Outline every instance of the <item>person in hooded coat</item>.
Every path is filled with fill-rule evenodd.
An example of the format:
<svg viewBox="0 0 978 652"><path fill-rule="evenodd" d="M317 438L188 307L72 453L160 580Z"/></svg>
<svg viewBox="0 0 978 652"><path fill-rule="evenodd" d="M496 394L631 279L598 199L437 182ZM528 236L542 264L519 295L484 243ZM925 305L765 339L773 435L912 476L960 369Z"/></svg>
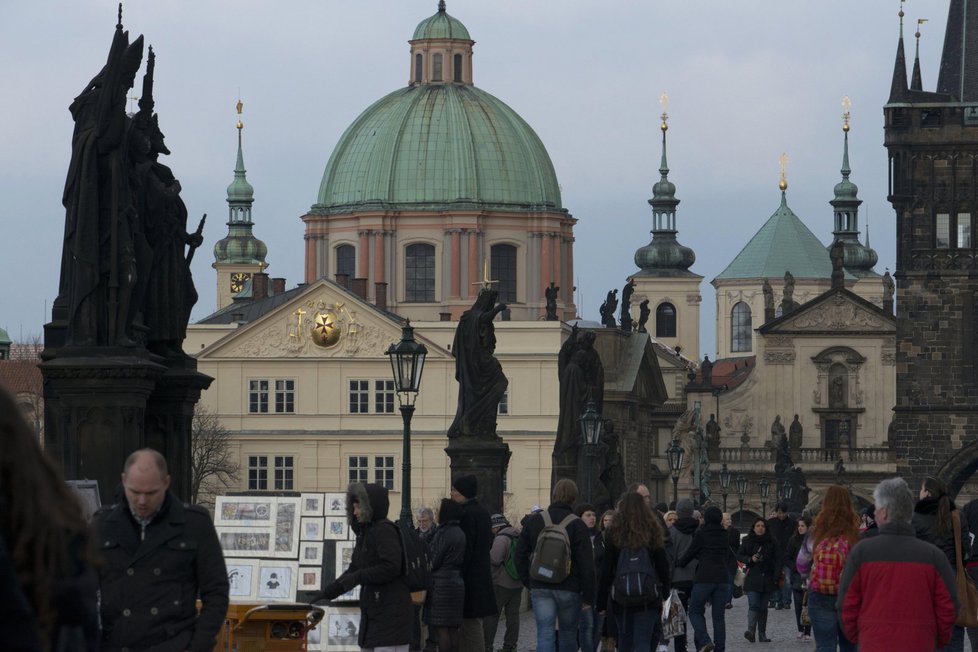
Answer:
<svg viewBox="0 0 978 652"><path fill-rule="evenodd" d="M466 537L465 554L462 571L465 588L462 631L462 648L466 650L480 650L484 645L484 628L482 618L498 613L494 591L490 561L490 553L493 541L490 512L477 500L478 483L475 475L462 475L453 480L450 494L452 499L463 507L463 514L460 520L460 526Z"/></svg>
<svg viewBox="0 0 978 652"><path fill-rule="evenodd" d="M692 536L692 541L686 551L676 562L677 571L694 569L689 611L689 618L694 634L694 642L697 650L714 650L724 652L726 643L725 616L726 605L730 599L732 582L731 569L736 563L733 550L729 547L727 531L723 526L723 513L716 506L709 506L704 513L704 525ZM705 607L708 601L711 605L711 613L713 628L713 638L711 639L706 628ZM685 646L675 649L686 651Z"/></svg>
<svg viewBox="0 0 978 652"><path fill-rule="evenodd" d="M751 642L755 642L755 628L757 642L771 642L766 633L768 613L768 602L776 587L776 581L779 571L780 558L771 534L767 531L765 519L757 517L754 521L750 532L745 536L737 553L738 560L747 565L747 575L744 582L744 590L748 597L749 604L747 628L743 636Z"/></svg>
<svg viewBox="0 0 978 652"><path fill-rule="evenodd" d="M324 599L331 600L359 585L361 617L357 644L364 650L383 647L393 652L408 652L412 631L413 611L410 594L402 574L403 556L400 536L394 523L387 519L389 500L387 489L381 485L352 483L347 490L347 514L350 526L357 535L350 565L346 571L327 586L313 602Z"/></svg>
<svg viewBox="0 0 978 652"><path fill-rule="evenodd" d="M689 600L692 593L693 581L698 562L694 561L685 567L677 567L677 563L683 556L689 548L693 540L693 536L700 525L699 520L694 517L694 502L688 498L682 498L677 502L676 519L668 530L668 542L666 549L672 572L672 588L678 590L683 609L689 612ZM674 638L675 650L684 652L687 648L687 638L685 633Z"/></svg>
<svg viewBox="0 0 978 652"><path fill-rule="evenodd" d="M431 539L429 547L430 551L432 586L426 597L425 614L426 623L435 630L439 652L460 652L460 629L463 618L465 587L462 575L466 544L466 536L459 526L464 513L463 506L446 497L441 502L438 513L438 527Z"/></svg>

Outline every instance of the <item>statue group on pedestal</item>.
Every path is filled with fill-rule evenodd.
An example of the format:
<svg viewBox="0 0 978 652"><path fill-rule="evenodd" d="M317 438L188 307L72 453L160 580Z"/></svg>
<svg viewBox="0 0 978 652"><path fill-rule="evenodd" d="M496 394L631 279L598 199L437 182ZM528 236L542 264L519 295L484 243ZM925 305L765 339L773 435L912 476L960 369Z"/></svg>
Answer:
<svg viewBox="0 0 978 652"><path fill-rule="evenodd" d="M154 53L150 48L138 113L127 116L126 102L142 60L143 36L130 43L128 33L122 29L121 12L106 64L69 106L75 125L72 140L72 153L63 196L66 218L57 309L64 310L67 346L135 346L145 344L150 350L165 356L183 355L182 347L190 312L197 299L189 265L195 249L202 243L200 228L192 234L187 232L187 210L180 196L181 187L170 169L158 161L159 154L169 154L153 106Z"/></svg>

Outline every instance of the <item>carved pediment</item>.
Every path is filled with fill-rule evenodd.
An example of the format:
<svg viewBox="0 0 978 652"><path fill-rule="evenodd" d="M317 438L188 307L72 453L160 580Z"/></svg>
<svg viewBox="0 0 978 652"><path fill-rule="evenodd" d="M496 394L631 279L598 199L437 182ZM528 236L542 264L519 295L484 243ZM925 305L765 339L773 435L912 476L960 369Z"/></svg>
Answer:
<svg viewBox="0 0 978 652"><path fill-rule="evenodd" d="M857 331L866 332L893 331L895 327L892 322L879 313L843 294L839 293L832 296L803 310L800 314L793 316L777 326L773 331L833 331L846 332Z"/></svg>

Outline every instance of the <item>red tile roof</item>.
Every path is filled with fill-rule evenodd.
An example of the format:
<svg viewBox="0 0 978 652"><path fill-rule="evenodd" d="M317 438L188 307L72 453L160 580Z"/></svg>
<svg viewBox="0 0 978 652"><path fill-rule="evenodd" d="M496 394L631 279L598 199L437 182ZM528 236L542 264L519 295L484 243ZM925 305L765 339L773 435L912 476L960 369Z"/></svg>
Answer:
<svg viewBox="0 0 978 652"><path fill-rule="evenodd" d="M42 388L42 376L38 366L38 362L33 360L2 360L0 364L0 385L15 394L26 392L40 392Z"/></svg>

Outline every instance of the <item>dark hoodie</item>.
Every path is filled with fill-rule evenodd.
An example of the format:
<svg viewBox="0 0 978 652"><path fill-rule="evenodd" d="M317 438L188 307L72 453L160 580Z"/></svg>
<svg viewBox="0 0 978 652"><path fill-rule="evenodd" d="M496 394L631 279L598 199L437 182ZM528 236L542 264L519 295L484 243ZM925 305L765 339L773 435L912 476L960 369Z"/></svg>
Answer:
<svg viewBox="0 0 978 652"><path fill-rule="evenodd" d="M747 564L747 576L744 583L744 592L768 593L776 589L776 580L780 570L779 555L770 532L766 530L763 535L757 536L752 526L748 534L744 537L737 555L740 562ZM758 561L752 560L755 554L760 555Z"/></svg>
<svg viewBox="0 0 978 652"><path fill-rule="evenodd" d="M705 524L695 532L691 544L684 554L676 561L677 568L695 568L693 580L696 583L724 584L732 581L730 570L734 555L728 544L727 532L722 525L722 512L709 507L704 514ZM699 562L693 567L693 561Z"/></svg>
<svg viewBox="0 0 978 652"><path fill-rule="evenodd" d="M690 547L693 541L695 533L701 524L695 517L680 517L669 529L669 541L666 548L672 570L672 581L674 588L685 590L692 586L698 563L695 559L684 567L679 567L677 563L684 555Z"/></svg>
<svg viewBox="0 0 978 652"><path fill-rule="evenodd" d="M361 585L360 598L361 618L358 641L360 648L409 645L411 640L413 610L409 591L402 577L402 551L400 537L395 525L386 518L389 510L389 501L387 489L379 485L355 483L349 486L347 493L347 514L350 525L357 536L350 567L325 589L321 597L330 600L348 591L357 585ZM353 514L356 503L360 506L359 519Z"/></svg>

